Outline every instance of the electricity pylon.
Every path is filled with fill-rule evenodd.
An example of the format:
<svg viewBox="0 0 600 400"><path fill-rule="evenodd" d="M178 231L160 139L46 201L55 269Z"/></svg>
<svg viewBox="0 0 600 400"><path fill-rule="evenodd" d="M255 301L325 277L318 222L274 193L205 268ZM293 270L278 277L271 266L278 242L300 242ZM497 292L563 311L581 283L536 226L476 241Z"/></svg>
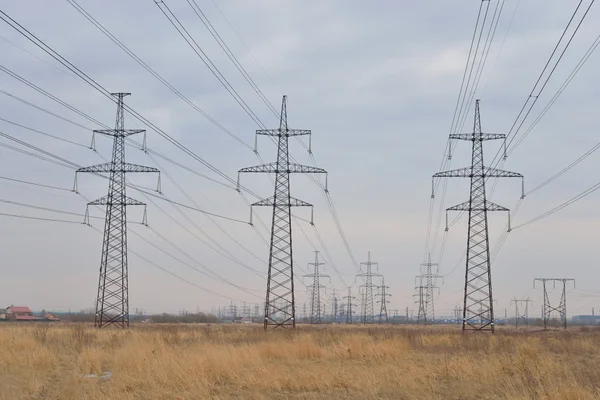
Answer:
<svg viewBox="0 0 600 400"><path fill-rule="evenodd" d="M307 264L310 266L314 266L314 273L305 275L303 277L313 278L313 284L306 287L311 292L311 315L310 324L322 324L322 313L323 309L321 305L321 299L320 292L322 288L326 288L320 284L320 278L325 277L329 278L329 275L324 275L320 273L319 267L325 263L319 263L318 257L319 251L315 251L315 262Z"/></svg>
<svg viewBox="0 0 600 400"><path fill-rule="evenodd" d="M346 300L346 324L352 324L353 322L353 316L354 312L353 308L357 305L353 304L353 300L356 298L352 296L351 289L351 287L348 287L348 295L344 297Z"/></svg>
<svg viewBox="0 0 600 400"><path fill-rule="evenodd" d="M360 288L364 288L363 295L362 317L361 318L363 324L374 324L374 309L373 286L373 277L381 277L382 275L378 273L373 273L372 268L374 266L378 268L378 262L371 262L371 255L369 250L368 255L368 262L361 262L361 268L365 265L365 273L357 274L356 277L365 277L365 284L360 286Z"/></svg>
<svg viewBox="0 0 600 400"><path fill-rule="evenodd" d="M117 100L117 111L115 129L93 131L114 138L111 162L78 169L75 173L109 173L109 186L107 196L91 202L87 205L106 205L106 213L100 271L96 303L95 326L99 328L113 324L124 328L129 326L128 269L127 246L127 228L126 207L133 205L147 205L126 195L126 173L132 172L141 173L161 173L158 169L125 162L125 138L132 135L145 132L143 129L124 129L124 107L123 98L131 93L111 93Z"/></svg>
<svg viewBox="0 0 600 400"><path fill-rule="evenodd" d="M413 296L418 299L414 302L418 304L417 324L427 323L427 315L425 301L426 303L426 286L423 285L423 275L419 275L415 277L415 288L416 292ZM420 282L417 284L417 280Z"/></svg>
<svg viewBox="0 0 600 400"><path fill-rule="evenodd" d="M575 287L575 280L570 278L534 278L534 289L536 281L541 281L542 283L544 294L544 302L542 308L542 313L544 324L544 329L547 329L548 323L551 317L552 312L558 312L564 329L567 329L566 293L566 288L567 282L572 281ZM555 289L556 287L556 282L562 282L563 286L560 301L557 307L551 305L549 298L546 284L548 281L552 281Z"/></svg>
<svg viewBox="0 0 600 400"><path fill-rule="evenodd" d="M443 279L443 277L436 272L432 273L432 267L437 267L439 264L431 262L431 257L429 254L428 258L428 262L421 264L421 268L425 268L425 272L416 277L420 279L421 284L418 288L420 295L423 289L421 289L423 278L426 283L424 290L425 291L424 296L420 296L419 298L421 302L419 308L419 312L424 314L418 316L423 319L426 324L429 322L433 323L435 321L434 298L434 292L436 288L439 293L439 287L435 285L437 279Z"/></svg>
<svg viewBox="0 0 600 400"><path fill-rule="evenodd" d="M337 318L338 306L337 298L336 295L335 288L333 288L332 301L332 323L335 323Z"/></svg>
<svg viewBox="0 0 600 400"><path fill-rule="evenodd" d="M275 328L286 327L296 328L292 245L291 207L312 207L311 204L295 198L290 195L290 173L309 173L326 174L325 169L302 165L290 162L288 143L290 137L296 137L304 135L312 135L310 130L289 129L287 119L287 96L283 95L280 118L280 125L278 129L257 130L256 135L270 136L277 137L278 151L276 162L241 169L238 173L238 192L239 190L239 173L272 173L276 174L274 193L272 197L255 202L252 206L261 206L272 207L272 222L269 257L264 322L265 331L270 326ZM327 183L324 188L327 192Z"/></svg>
<svg viewBox="0 0 600 400"><path fill-rule="evenodd" d="M381 291L375 295L382 298L376 302L381 304L378 322L380 325L382 322L382 317L387 325L389 322L387 310L387 304L390 301L386 298L392 295L387 292L388 286L385 286L384 278L382 275L382 284L377 288Z"/></svg>
<svg viewBox="0 0 600 400"><path fill-rule="evenodd" d="M524 300L517 300L516 298L510 301L515 304L515 328L518 328L520 319L524 321L525 326L529 326L529 321L528 308L529 304L534 302L528 298ZM519 307L519 304L524 305L523 309Z"/></svg>
<svg viewBox="0 0 600 400"><path fill-rule="evenodd" d="M510 216L509 209L487 200L485 184L488 178L522 178L522 198L524 190L522 174L484 166L483 153L483 141L501 139L506 140L506 134L482 133L479 105L479 100L476 99L473 133L459 134L450 134L449 139L472 141L472 162L470 167L435 173L432 178L439 178L444 177L453 178L457 177L470 178L470 200L447 209L447 211L468 211L469 220L466 265L462 330L485 331L494 332L494 314L488 230L488 211L504 211L508 213L509 219L508 228L510 232ZM506 142L504 142L504 154L506 158ZM434 194L432 190L432 199Z"/></svg>

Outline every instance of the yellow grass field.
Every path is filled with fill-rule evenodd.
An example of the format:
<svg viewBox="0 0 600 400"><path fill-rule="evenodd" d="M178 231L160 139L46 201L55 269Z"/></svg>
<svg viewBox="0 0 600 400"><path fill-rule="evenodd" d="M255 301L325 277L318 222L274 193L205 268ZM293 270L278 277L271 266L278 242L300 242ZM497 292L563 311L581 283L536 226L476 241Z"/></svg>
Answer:
<svg viewBox="0 0 600 400"><path fill-rule="evenodd" d="M220 325L137 325L126 331L111 329L99 331L85 324L19 324L2 323L0 327L0 399L7 399L273 399L546 399L567 400L600 399L600 332L576 329L566 332L516 332L507 328L494 335L463 335L456 329L448 328L400 327L324 326L317 329L301 325L296 332L265 332L258 326ZM100 377L108 370L111 377Z"/></svg>

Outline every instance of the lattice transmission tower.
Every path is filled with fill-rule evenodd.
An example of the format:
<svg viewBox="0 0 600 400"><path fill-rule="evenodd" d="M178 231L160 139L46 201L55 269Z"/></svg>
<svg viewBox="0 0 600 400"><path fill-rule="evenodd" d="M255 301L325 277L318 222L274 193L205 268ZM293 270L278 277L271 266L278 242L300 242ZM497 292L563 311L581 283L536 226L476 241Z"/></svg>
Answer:
<svg viewBox="0 0 600 400"><path fill-rule="evenodd" d="M256 130L256 135L276 137L278 149L276 162L241 169L238 174L238 183L240 173L275 173L275 187L273 196L256 202L251 206L263 206L272 208L272 220L264 321L264 329L284 327L296 328L293 266L291 215L291 207L313 207L308 203L290 196L290 173L308 173L327 174L325 169L302 165L290 162L289 147L289 138L312 134L310 130L290 129L287 120L287 96L283 95L279 129ZM327 192L327 183L324 188Z"/></svg>
<svg viewBox="0 0 600 400"><path fill-rule="evenodd" d="M356 277L361 277L365 278L365 284L359 287L363 289L362 296L362 311L361 322L364 324L374 324L374 308L373 285L373 277L381 277L382 275L378 273L374 273L372 269L374 265L378 269L378 262L371 262L371 255L369 250L368 255L368 262L361 262L361 270L364 265L365 272L356 275Z"/></svg>
<svg viewBox="0 0 600 400"><path fill-rule="evenodd" d="M314 273L305 275L303 277L313 279L313 283L306 287L311 296L311 306L310 311L311 313L310 324L322 324L322 315L323 309L321 303L321 290L326 287L320 284L320 279L324 277L329 279L329 275L321 274L319 267L325 263L320 263L318 257L319 251L315 251L315 262L307 264L310 266L314 266Z"/></svg>
<svg viewBox="0 0 600 400"><path fill-rule="evenodd" d="M380 304L380 310L378 318L378 323L381 325L382 321L386 324L390 323L388 317L387 305L390 301L386 299L392 295L386 291L389 289L389 286L385 286L384 278L382 275L382 282L381 286L378 286L379 292L375 295L381 298L376 302Z"/></svg>
<svg viewBox="0 0 600 400"><path fill-rule="evenodd" d="M418 290L419 300L419 309L418 320L422 321L426 324L435 322L434 297L434 292L437 290L439 294L439 288L436 284L437 279L443 279L443 276L439 275L437 270L438 264L431 262L431 255L429 254L427 263L421 263L422 274L416 277L418 278L420 283L416 288ZM433 267L436 267L436 272L433 272ZM425 285L423 288L423 281L425 281Z"/></svg>
<svg viewBox="0 0 600 400"><path fill-rule="evenodd" d="M485 183L490 178L522 178L522 198L524 194L523 174L521 174L484 166L483 149L483 141L492 140L506 140L506 135L502 134L485 133L482 131L479 107L479 100L476 99L473 133L459 134L450 134L449 140L463 140L472 142L472 161L470 167L441 172L434 174L432 179L444 177L453 178L457 177L470 178L470 197L468 201L449 208L446 211L468 211L468 233L463 310L462 331L488 331L493 333L495 327L488 230L488 211L506 211L509 217L508 229L510 230L510 210L504 207L487 200ZM504 147L504 156L506 159L506 141ZM432 190L432 199L434 194Z"/></svg>
<svg viewBox="0 0 600 400"><path fill-rule="evenodd" d="M528 298L524 300L520 300L516 299L511 300L511 304L514 303L515 305L515 328L519 328L518 327L521 320L523 325L528 326L529 324L529 315L528 311L530 303L534 302Z"/></svg>
<svg viewBox="0 0 600 400"><path fill-rule="evenodd" d="M126 173L132 172L141 173L161 173L158 169L125 162L125 138L132 135L145 132L139 129L124 129L124 105L123 98L131 93L111 93L117 100L117 109L115 130L95 130L93 132L114 137L111 162L78 169L75 173L109 173L109 186L107 195L87 204L92 206L106 205L106 212L99 279L96 302L95 326L99 328L109 325L116 325L124 328L129 326L128 268L127 245L127 228L126 207L134 205L147 205L126 195Z"/></svg>
<svg viewBox="0 0 600 400"><path fill-rule="evenodd" d="M337 319L338 311L338 299L336 296L336 292L335 288L333 288L332 292L332 323L335 323Z"/></svg>
<svg viewBox="0 0 600 400"><path fill-rule="evenodd" d="M348 295L343 298L346 300L346 324L352 324L353 322L354 307L357 305L352 302L357 298L353 296L352 297L351 287L348 287Z"/></svg>
<svg viewBox="0 0 600 400"><path fill-rule="evenodd" d="M534 289L535 287L535 281L542 281L544 301L542 307L542 314L544 325L544 329L546 329L551 318L553 312L557 312L559 314L561 322L564 328L567 329L567 321L566 298L566 287L568 282L572 281L575 287L575 280L570 278L534 278ZM556 282L561 282L563 286L562 287L561 297L558 306L552 306L549 298L546 282L552 282L555 289L556 287Z"/></svg>

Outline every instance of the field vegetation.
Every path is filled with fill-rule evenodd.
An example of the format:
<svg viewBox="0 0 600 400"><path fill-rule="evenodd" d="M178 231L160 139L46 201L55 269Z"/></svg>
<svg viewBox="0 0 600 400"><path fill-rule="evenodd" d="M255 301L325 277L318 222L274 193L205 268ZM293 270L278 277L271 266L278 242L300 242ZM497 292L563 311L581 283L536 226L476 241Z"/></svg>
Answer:
<svg viewBox="0 0 600 400"><path fill-rule="evenodd" d="M506 328L495 335L463 335L454 328L332 326L314 327L302 326L296 331L265 332L258 326L215 324L172 325L138 324L127 330L107 329L99 331L86 324L18 324L2 323L0 327L0 399L161 399L462 399L530 399L585 400L600 399L600 332L591 329L566 331L516 331Z"/></svg>

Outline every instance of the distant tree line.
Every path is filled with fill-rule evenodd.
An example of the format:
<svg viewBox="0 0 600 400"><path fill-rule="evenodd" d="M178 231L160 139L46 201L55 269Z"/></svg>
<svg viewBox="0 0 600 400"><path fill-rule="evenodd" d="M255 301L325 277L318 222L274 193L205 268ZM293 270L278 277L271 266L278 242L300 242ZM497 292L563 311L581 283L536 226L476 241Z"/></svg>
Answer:
<svg viewBox="0 0 600 400"><path fill-rule="evenodd" d="M156 323L216 323L217 319L215 315L199 312L197 313L183 313L179 315L165 313L154 315L142 315L138 314L134 315L130 315L130 322L139 322L146 321ZM94 312L86 310L79 311L81 312L52 313L63 321L72 322L88 322L93 323L95 318Z"/></svg>

